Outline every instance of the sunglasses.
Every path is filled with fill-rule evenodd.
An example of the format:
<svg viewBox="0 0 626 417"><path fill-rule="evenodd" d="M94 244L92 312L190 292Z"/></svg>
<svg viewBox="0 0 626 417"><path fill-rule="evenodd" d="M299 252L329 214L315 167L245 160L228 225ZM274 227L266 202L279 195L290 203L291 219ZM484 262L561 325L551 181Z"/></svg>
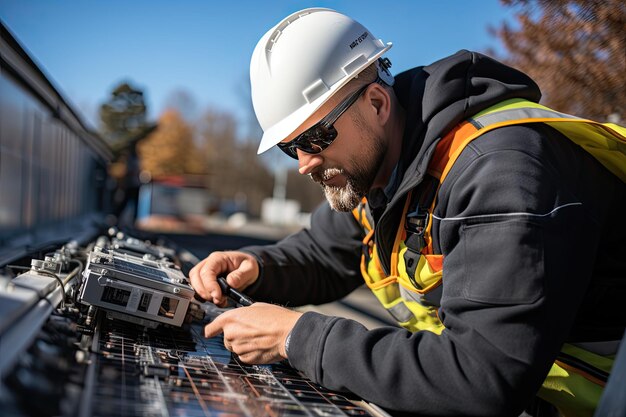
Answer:
<svg viewBox="0 0 626 417"><path fill-rule="evenodd" d="M340 103L326 116L313 126L289 142L284 143L282 142L278 143L278 147L289 156L298 160L297 148L309 154L317 154L321 152L331 145L338 135L337 131L334 127L334 125L341 115L356 102L356 101L365 91L370 84L366 84L350 95ZM372 83L382 83L382 79L378 78Z"/></svg>

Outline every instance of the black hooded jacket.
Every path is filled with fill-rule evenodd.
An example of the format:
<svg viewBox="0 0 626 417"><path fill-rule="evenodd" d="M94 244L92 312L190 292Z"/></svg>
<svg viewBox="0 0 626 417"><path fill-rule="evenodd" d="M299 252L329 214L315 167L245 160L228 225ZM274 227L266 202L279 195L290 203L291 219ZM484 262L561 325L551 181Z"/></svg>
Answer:
<svg viewBox="0 0 626 417"><path fill-rule="evenodd" d="M626 223L621 213L626 203L626 186L580 148L545 124L502 127L484 134L465 148L439 191L432 232L435 251L444 255L443 293L439 315L446 328L440 336L427 331L412 333L400 328L390 327L368 330L355 321L308 312L302 315L293 330L288 354L290 363L315 381L331 389L349 391L396 414L413 413L421 415L518 415L534 396L564 342L620 339L626 319L620 304L625 298L626 263L622 256L626 251ZM391 250L406 193L420 183L437 141L463 120L505 99L516 98L539 101L539 88L528 76L476 52L461 51L431 65L412 69L396 76L395 92L407 116L396 192L384 206L375 209L375 238L383 266L388 272ZM311 228L295 234L272 246L244 248L259 259L262 275L247 292L257 299L291 306L329 302L344 296L363 283L359 268L363 231L350 213L333 212L325 203L313 215Z"/></svg>

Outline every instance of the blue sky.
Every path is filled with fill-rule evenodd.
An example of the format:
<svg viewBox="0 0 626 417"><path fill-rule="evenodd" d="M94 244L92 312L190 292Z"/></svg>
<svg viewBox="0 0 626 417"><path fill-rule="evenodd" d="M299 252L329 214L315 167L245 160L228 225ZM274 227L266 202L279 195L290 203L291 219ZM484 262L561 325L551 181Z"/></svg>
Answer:
<svg viewBox="0 0 626 417"><path fill-rule="evenodd" d="M155 119L167 106L176 91L181 91L193 98L196 115L208 107L232 113L244 126L251 110L247 84L249 59L256 42L270 28L288 14L307 7L329 7L349 15L362 23L377 37L394 45L387 55L393 63L392 72L399 72L417 65L424 65L463 48L484 51L488 48L501 50L501 44L488 33L488 26L500 26L504 21L513 22L514 9L502 6L498 0L376 1L365 0L341 1L255 1L125 0L0 0L0 18L69 101L79 111L90 126L97 127L97 110L119 81L126 80L144 90L150 118Z"/></svg>

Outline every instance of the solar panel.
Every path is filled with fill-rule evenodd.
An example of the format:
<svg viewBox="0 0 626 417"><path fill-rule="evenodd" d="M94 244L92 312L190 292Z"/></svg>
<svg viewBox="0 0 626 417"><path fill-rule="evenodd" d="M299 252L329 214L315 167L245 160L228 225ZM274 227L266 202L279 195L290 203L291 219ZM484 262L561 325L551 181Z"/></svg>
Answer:
<svg viewBox="0 0 626 417"><path fill-rule="evenodd" d="M126 417L143 416L217 416L226 417L245 416L249 417L336 416L372 416L369 411L344 394L329 391L305 378L285 363L259 366L243 364L223 346L222 336L206 339L202 335L202 324L194 325L188 328L163 327L151 329L120 321L102 320L98 328L99 337L89 405L90 415L99 416L117 415Z"/></svg>
<svg viewBox="0 0 626 417"><path fill-rule="evenodd" d="M151 267L116 257L116 252L104 249L84 252L87 263L75 262L83 271L67 281L75 297L66 297L63 308L55 308L63 294L59 287L50 285L54 278L32 272L14 278L15 291L0 292L0 306L10 306L0 320L0 371L0 414L20 416L135 416L296 417L389 416L377 407L347 394L330 391L311 381L285 363L258 366L245 364L224 348L222 335L206 340L202 334L206 321L225 311L210 303L198 303L182 297L186 284L160 281L165 277L184 276L177 270ZM39 302L42 288L47 289L46 302ZM202 322L188 324L183 313ZM175 312L178 319L166 321L163 316Z"/></svg>

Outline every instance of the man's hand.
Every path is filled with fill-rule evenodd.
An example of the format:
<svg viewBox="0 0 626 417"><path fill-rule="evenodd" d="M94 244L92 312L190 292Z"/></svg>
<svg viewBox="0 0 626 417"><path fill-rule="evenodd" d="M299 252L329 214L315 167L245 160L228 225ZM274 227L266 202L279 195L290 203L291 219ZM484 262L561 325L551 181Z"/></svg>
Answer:
<svg viewBox="0 0 626 417"><path fill-rule="evenodd" d="M223 307L227 304L227 300L221 290L217 280L217 275L226 275L227 283L232 287L238 290L242 290L254 283L258 277L259 271L259 267L255 258L251 255L246 253L234 251L224 251L222 252L214 252L191 269L190 274L191 285L202 298Z"/></svg>
<svg viewBox="0 0 626 417"><path fill-rule="evenodd" d="M224 332L224 344L227 349L237 355L242 362L253 364L264 364L276 362L288 358L285 349L285 340L302 313L271 304L261 303L256 303L251 306L232 309L221 314L205 327L205 337L212 337Z"/></svg>

